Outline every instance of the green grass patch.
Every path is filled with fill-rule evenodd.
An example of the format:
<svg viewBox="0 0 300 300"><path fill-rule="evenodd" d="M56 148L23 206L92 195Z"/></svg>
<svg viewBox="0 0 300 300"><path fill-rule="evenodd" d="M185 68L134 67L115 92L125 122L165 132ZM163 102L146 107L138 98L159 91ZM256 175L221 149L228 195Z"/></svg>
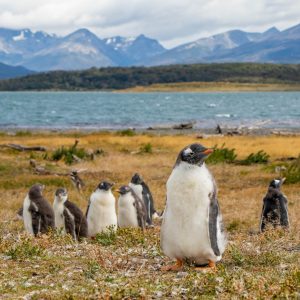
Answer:
<svg viewBox="0 0 300 300"><path fill-rule="evenodd" d="M132 129L126 129L118 131L117 132L116 134L122 136L127 136L131 137L136 135L136 132Z"/></svg>
<svg viewBox="0 0 300 300"><path fill-rule="evenodd" d="M8 256L13 260L33 259L37 257L40 257L44 256L44 250L40 246L36 245L29 240L25 240L20 243L19 243L12 245L4 254Z"/></svg>
<svg viewBox="0 0 300 300"><path fill-rule="evenodd" d="M95 241L101 245L104 246L109 246L113 244L115 244L117 238L117 234L114 228L112 226L108 228L108 230L102 232L97 234L95 238Z"/></svg>

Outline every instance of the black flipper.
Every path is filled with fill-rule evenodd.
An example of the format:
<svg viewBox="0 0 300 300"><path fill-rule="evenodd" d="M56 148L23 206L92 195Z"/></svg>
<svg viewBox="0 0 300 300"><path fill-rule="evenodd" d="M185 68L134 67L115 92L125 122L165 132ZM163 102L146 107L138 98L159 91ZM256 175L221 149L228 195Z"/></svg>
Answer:
<svg viewBox="0 0 300 300"><path fill-rule="evenodd" d="M80 209L77 205L67 200L64 204L65 206L70 212L73 215L75 224L75 230L76 236L78 240L83 237L87 237L88 233L88 226L86 218Z"/></svg>
<svg viewBox="0 0 300 300"><path fill-rule="evenodd" d="M209 234L212 250L213 248L214 253L216 256L220 256L220 251L218 246L217 235L217 224L219 212L219 206L218 201L216 195L216 189L214 186L214 191L209 195L210 199L209 216Z"/></svg>
<svg viewBox="0 0 300 300"><path fill-rule="evenodd" d="M147 211L146 209L145 204L135 193L131 188L131 192L135 200L134 205L136 209L137 215L138 224L143 230L146 226L147 215Z"/></svg>
<svg viewBox="0 0 300 300"><path fill-rule="evenodd" d="M70 214L71 214L71 211L70 213L66 207L63 212L64 216L65 223L65 227L66 233L70 234L74 240L77 240L77 238L75 226L75 220L73 220L73 219Z"/></svg>
<svg viewBox="0 0 300 300"><path fill-rule="evenodd" d="M287 228L289 227L289 219L288 215L287 200L286 198L282 193L279 198L280 214L280 225Z"/></svg>

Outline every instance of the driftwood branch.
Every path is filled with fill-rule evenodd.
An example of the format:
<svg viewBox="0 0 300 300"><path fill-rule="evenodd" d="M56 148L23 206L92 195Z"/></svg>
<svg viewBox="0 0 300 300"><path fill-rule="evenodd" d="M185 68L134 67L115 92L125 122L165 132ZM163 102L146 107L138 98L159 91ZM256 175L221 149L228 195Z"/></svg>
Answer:
<svg viewBox="0 0 300 300"><path fill-rule="evenodd" d="M15 150L22 151L40 151L45 152L47 149L45 147L41 146L31 146L31 147L19 145L20 144L5 144L7 145L2 145L2 147L7 147Z"/></svg>

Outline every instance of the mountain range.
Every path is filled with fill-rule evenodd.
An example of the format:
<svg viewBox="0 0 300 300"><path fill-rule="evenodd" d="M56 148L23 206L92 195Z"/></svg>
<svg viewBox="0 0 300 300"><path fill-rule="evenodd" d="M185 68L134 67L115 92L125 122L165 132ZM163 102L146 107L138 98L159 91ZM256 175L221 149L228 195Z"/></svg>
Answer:
<svg viewBox="0 0 300 300"><path fill-rule="evenodd" d="M169 49L164 48L157 40L142 35L132 38L118 36L103 39L86 29L80 29L66 36L61 37L41 31L34 32L29 29L16 30L0 28L0 62L12 66L22 66L33 71L66 70L80 70L95 67L122 66L150 66L176 64L207 63L212 62L257 62L280 63L300 63L300 24L282 31L273 27L262 33L256 32L247 32L240 30L233 30L207 37Z"/></svg>

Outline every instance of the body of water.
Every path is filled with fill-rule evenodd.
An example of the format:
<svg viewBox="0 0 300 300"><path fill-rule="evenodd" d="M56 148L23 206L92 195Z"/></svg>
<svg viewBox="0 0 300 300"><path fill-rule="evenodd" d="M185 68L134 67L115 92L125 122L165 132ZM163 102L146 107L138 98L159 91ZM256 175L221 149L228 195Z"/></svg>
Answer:
<svg viewBox="0 0 300 300"><path fill-rule="evenodd" d="M300 128L300 92L273 92L195 93L127 93L93 92L0 92L0 129L10 128L31 129L35 128L46 129L95 129L146 128L150 126L162 126L194 121L196 128L214 128L218 123L222 126L235 127L241 126L269 128Z"/></svg>

